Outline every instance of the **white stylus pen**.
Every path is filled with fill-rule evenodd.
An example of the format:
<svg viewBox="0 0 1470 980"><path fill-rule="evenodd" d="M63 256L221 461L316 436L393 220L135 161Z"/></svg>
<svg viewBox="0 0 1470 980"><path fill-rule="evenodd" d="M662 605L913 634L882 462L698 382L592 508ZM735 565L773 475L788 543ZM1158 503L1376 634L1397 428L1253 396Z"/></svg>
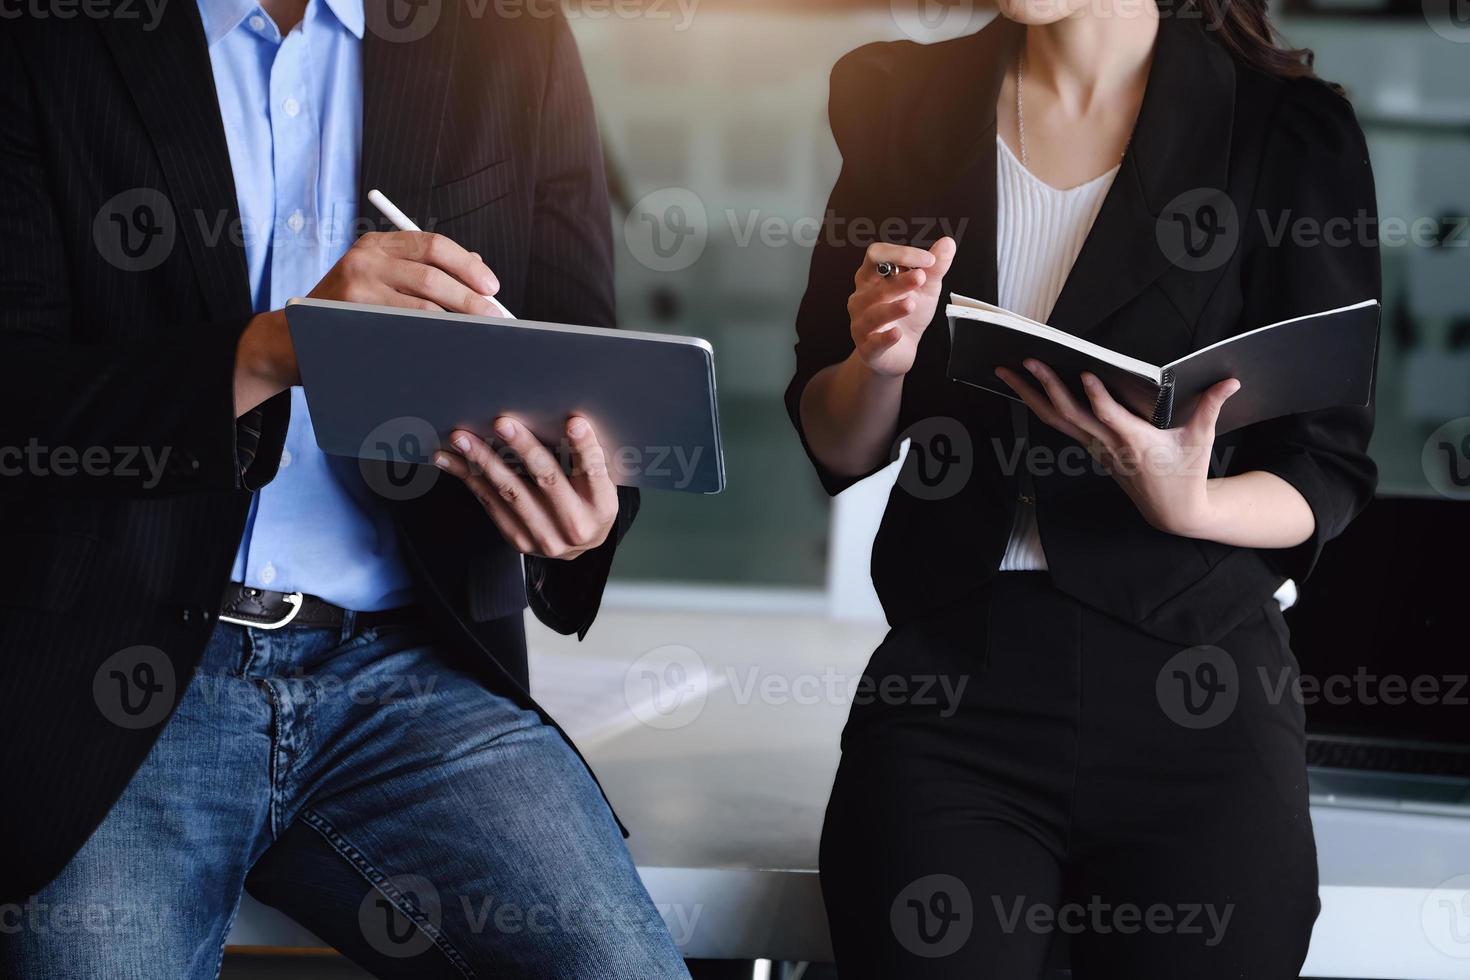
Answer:
<svg viewBox="0 0 1470 980"><path fill-rule="evenodd" d="M399 231L422 231L419 227L379 190L373 189L367 193L367 198ZM501 315L514 320L514 315L492 295L483 297L500 311Z"/></svg>

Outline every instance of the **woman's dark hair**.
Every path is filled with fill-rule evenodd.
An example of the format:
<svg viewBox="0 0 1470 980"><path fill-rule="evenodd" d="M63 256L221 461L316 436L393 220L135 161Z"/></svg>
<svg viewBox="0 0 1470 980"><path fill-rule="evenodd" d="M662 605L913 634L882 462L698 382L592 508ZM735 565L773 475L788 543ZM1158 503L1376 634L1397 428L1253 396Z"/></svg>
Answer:
<svg viewBox="0 0 1470 980"><path fill-rule="evenodd" d="M1268 15L1266 0L1184 0L1183 7L1193 6L1198 9L1207 27L1237 60L1265 74L1282 78L1316 77L1313 67L1314 54L1310 49L1285 47ZM1330 85L1341 94L1340 86Z"/></svg>

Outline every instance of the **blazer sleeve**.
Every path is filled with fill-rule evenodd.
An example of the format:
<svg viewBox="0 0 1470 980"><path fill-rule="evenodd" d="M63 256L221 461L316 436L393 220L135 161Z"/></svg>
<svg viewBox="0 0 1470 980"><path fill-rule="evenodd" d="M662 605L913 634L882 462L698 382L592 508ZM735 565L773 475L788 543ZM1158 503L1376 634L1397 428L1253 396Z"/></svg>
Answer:
<svg viewBox="0 0 1470 980"><path fill-rule="evenodd" d="M854 50L838 61L830 76L829 122L843 162L823 216L823 228L813 249L807 286L796 319L795 373L784 394L789 416L826 492L833 496L882 468L886 462L861 475L838 474L824 465L811 450L800 414L801 398L811 378L826 367L845 361L855 349L846 305L854 287L854 277L866 257L866 243L839 233L855 218L863 217L872 204L870 181L883 165L874 138L883 132L882 117L886 113L885 86L892 71L892 45L880 42Z"/></svg>
<svg viewBox="0 0 1470 980"><path fill-rule="evenodd" d="M78 341L70 269L77 257L68 253L53 195L45 156L35 92L13 37L0 36L0 359L7 367L7 380L0 388L0 499L66 496L151 496L257 486L273 476L279 451L267 461L247 451L250 446L277 436L273 410L250 413L244 422L257 428L242 434L234 412L234 371L237 341L249 320L168 330L169 342L154 344ZM103 325L85 332L106 336Z"/></svg>
<svg viewBox="0 0 1470 980"><path fill-rule="evenodd" d="M1252 327L1382 296L1374 181L1364 137L1347 100L1317 80L1305 79L1286 84L1262 158L1254 215L1247 216L1244 323ZM1260 551L1271 566L1299 583L1311 573L1325 543L1341 533L1371 500L1377 481L1377 467L1366 452L1375 422L1372 399L1366 407L1334 408L1270 420L1243 430L1231 472L1256 470L1274 473L1298 490L1312 509L1316 525L1309 540L1294 548Z"/></svg>
<svg viewBox="0 0 1470 980"><path fill-rule="evenodd" d="M539 126L539 157L524 314L533 319L610 327L615 324L610 208L597 124L589 89L572 34L562 14L551 17L548 79ZM538 619L559 633L585 636L597 614L616 549L638 513L640 498L637 489L620 487L618 519L605 544L571 561L526 558L527 599Z"/></svg>

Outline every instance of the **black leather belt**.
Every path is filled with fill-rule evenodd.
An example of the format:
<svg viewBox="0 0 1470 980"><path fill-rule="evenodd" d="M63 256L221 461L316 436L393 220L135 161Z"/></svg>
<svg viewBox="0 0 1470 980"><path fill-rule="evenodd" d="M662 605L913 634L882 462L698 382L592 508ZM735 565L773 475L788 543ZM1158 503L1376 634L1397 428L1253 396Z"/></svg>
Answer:
<svg viewBox="0 0 1470 980"><path fill-rule="evenodd" d="M225 589L219 616L220 621L259 629L274 630L289 625L308 628L341 628L348 610L311 595L298 592L285 593L253 588L232 581ZM401 608L372 612L355 613L355 627L361 629L422 622L422 613L418 606L406 606Z"/></svg>

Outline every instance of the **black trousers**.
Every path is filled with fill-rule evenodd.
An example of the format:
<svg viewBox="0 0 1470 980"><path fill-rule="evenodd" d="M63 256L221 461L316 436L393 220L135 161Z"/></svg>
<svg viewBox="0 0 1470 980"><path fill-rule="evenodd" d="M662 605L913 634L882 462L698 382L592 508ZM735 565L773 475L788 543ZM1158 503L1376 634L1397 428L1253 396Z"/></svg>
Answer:
<svg viewBox="0 0 1470 980"><path fill-rule="evenodd" d="M1281 980L1298 977L1318 908L1315 846L1308 811L1302 707L1293 692L1297 671L1284 623L1273 602L1213 647L1181 649L1085 607L1053 589L1046 573L1004 573L978 596L891 632L873 656L842 737L843 756L826 814L819 861L840 977L855 978L1030 980L1041 975L1053 943L1068 943L1075 980Z"/></svg>

